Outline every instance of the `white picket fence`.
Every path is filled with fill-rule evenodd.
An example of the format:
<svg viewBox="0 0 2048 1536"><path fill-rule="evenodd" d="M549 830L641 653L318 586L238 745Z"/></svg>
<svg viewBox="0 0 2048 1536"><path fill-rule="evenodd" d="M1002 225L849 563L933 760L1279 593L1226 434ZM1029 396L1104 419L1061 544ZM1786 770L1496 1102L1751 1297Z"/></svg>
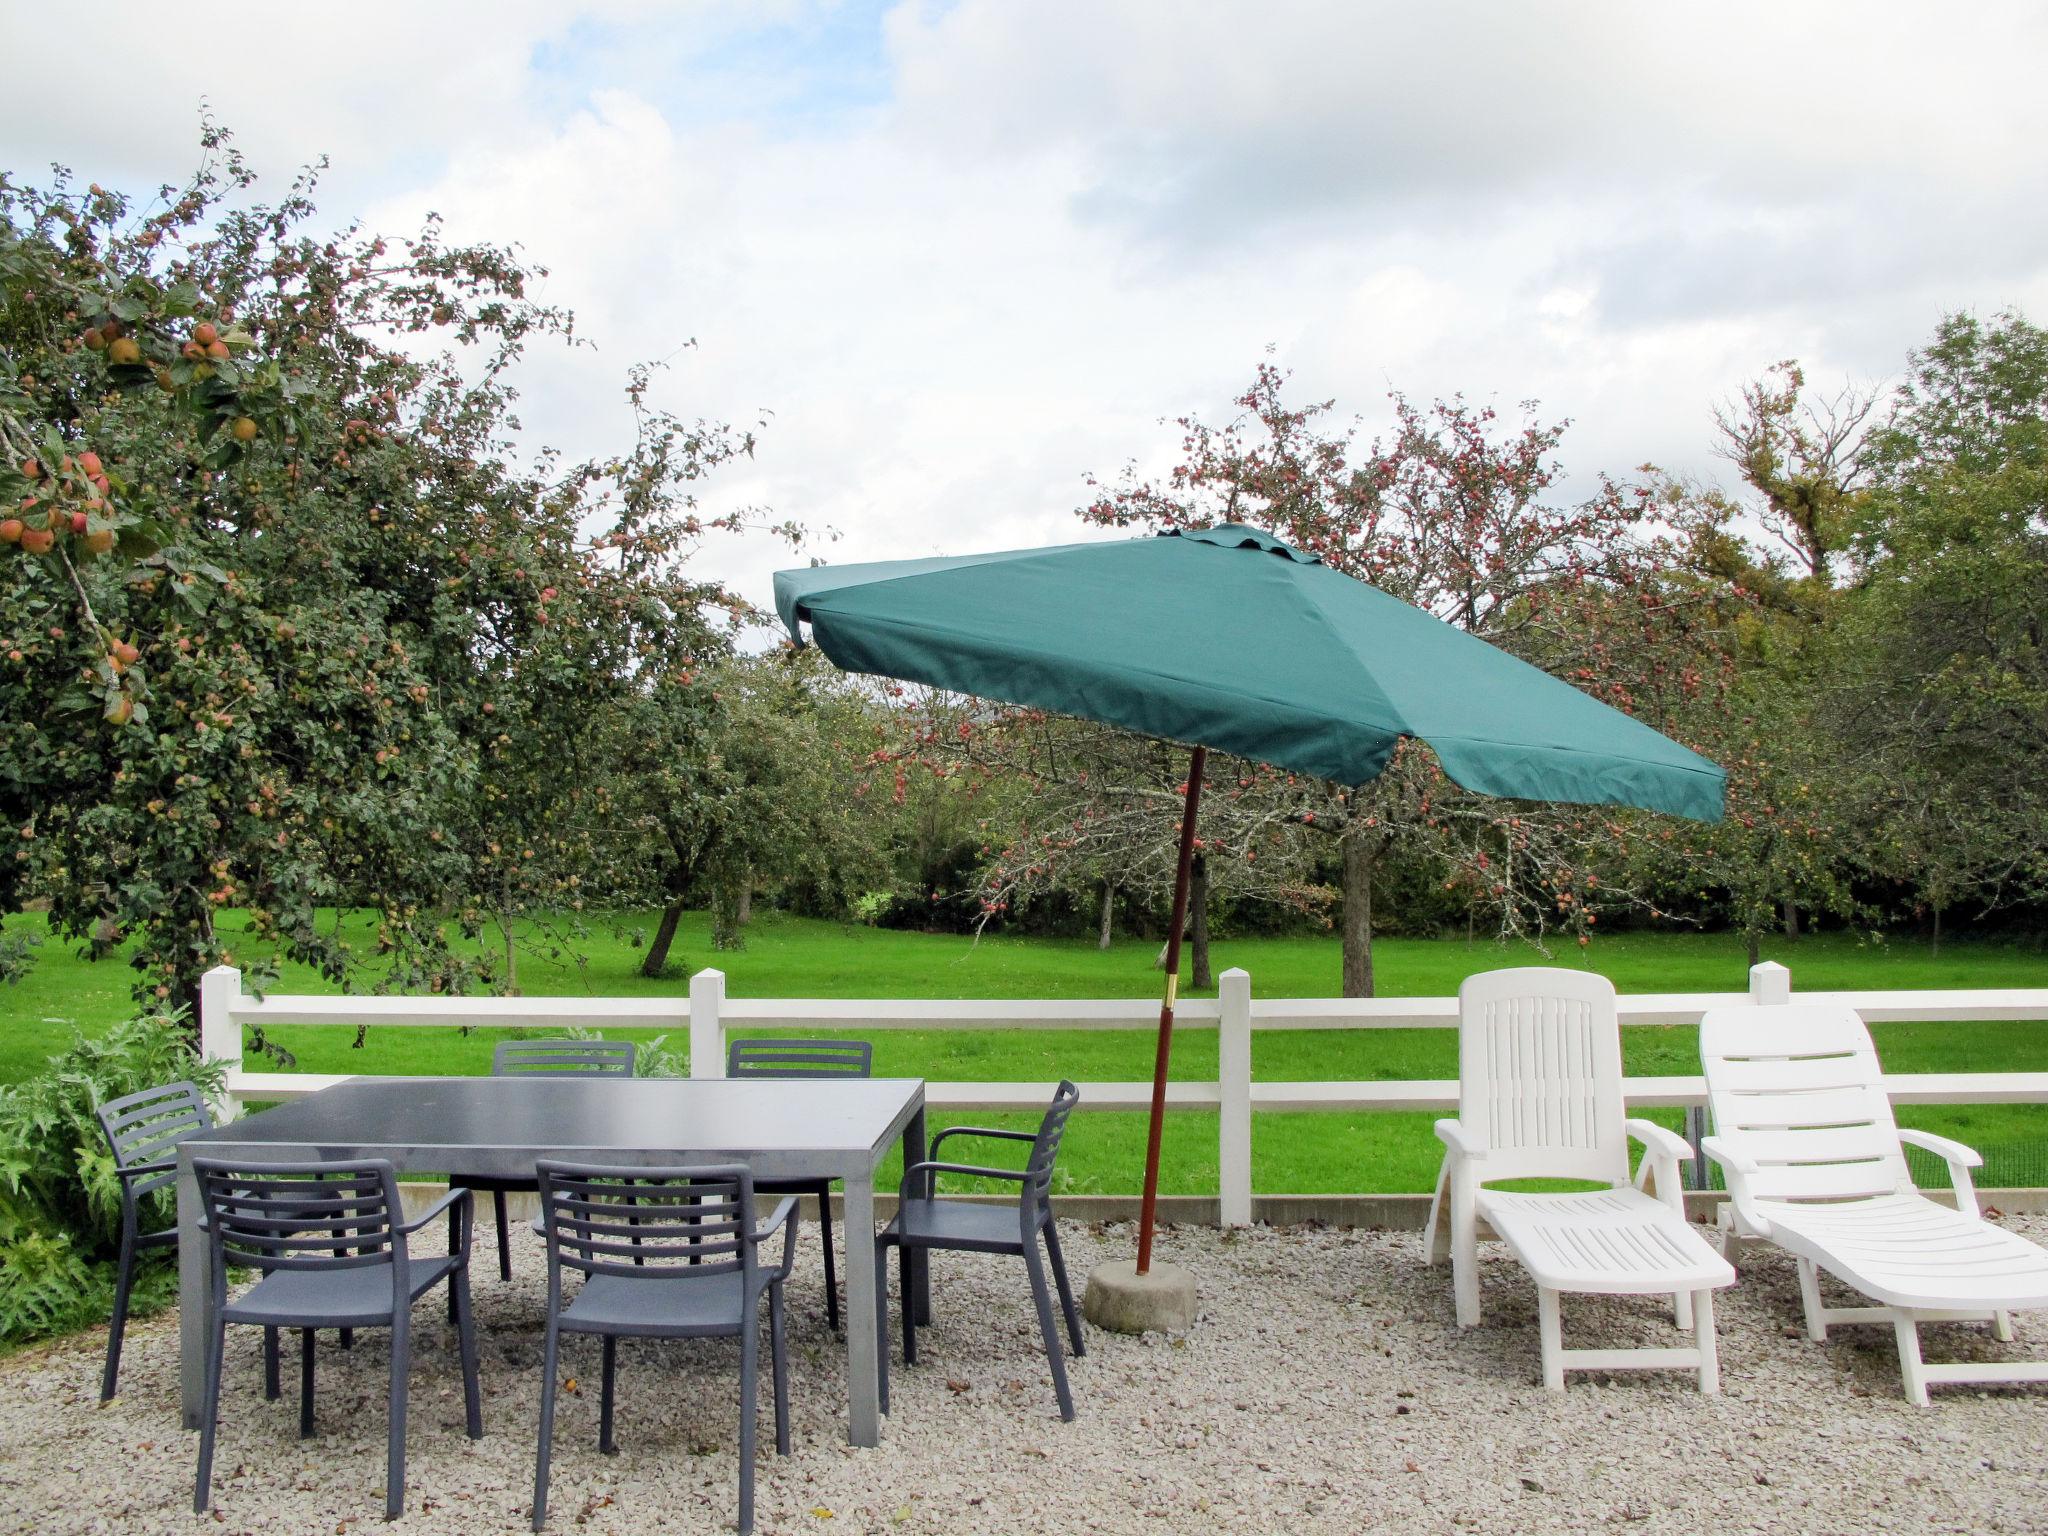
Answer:
<svg viewBox="0 0 2048 1536"><path fill-rule="evenodd" d="M902 1000L729 998L724 973L710 968L694 975L686 998L251 996L236 969L220 966L202 978L201 1051L226 1063L229 1106L294 1099L345 1079L329 1075L249 1071L242 1054L246 1029L299 1025L687 1030L692 1076L723 1076L727 1030L783 1030L823 1036L884 1030L1151 1030L1159 1007L1151 1000ZM1252 1036L1259 1030L1456 1028L1455 998L1254 999L1249 973L1232 968L1221 975L1218 999L1184 999L1176 1009L1177 1029L1219 1029L1218 1080L1170 1082L1168 1109L1217 1111L1220 1209L1225 1224L1244 1225L1252 1219L1251 1138L1253 1111L1446 1111L1456 1107L1456 1080L1257 1081ZM1871 1023L1985 1020L2048 1021L2048 989L1802 992L1801 1001L1847 1004ZM2048 1073L1976 1072L1889 1076L1894 1101L1912 1104L2048 1102ZM1748 993L1625 994L1618 999L1621 1023L1633 1027L1695 1024L1713 1006L1788 1000L1791 973L1775 962L1752 968ZM1052 1082L927 1081L927 1103L935 1110L1028 1110L1043 1107L1056 1087ZM1630 1107L1684 1107L1696 1113L1706 1100L1701 1076L1627 1078ZM1144 1110L1150 1103L1150 1081L1081 1082L1084 1110Z"/></svg>

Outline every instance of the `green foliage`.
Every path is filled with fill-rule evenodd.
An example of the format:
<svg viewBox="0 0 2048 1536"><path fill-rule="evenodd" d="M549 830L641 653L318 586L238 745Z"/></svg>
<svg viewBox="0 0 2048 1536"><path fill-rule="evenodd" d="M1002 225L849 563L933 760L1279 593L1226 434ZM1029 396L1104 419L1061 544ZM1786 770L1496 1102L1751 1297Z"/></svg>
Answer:
<svg viewBox="0 0 2048 1536"><path fill-rule="evenodd" d="M96 1319L111 1300L106 1282L82 1256L66 1233L39 1231L10 1216L0 1214L0 1342L12 1342L65 1332Z"/></svg>
<svg viewBox="0 0 2048 1536"><path fill-rule="evenodd" d="M250 176L224 133L208 127L203 166L189 185L146 204L100 188L0 186L0 492L21 511L0 530L0 820L11 832L0 870L0 911L46 897L51 927L95 954L127 953L142 1002L190 1006L203 970L235 958L214 919L224 906L245 909L261 948L370 985L439 991L510 982L511 960L455 959L442 926L580 906L585 882L616 865L596 836L610 821L593 766L615 741L620 709L661 691L696 709L701 659L722 654L740 609L717 587L681 573L703 532L739 520L700 518L694 498L706 473L754 444L750 433L677 420L647 405L647 373L629 379L632 451L573 466L519 441L509 372L533 339L573 340L572 317L529 297L540 271L503 248L450 245L433 220L409 240L317 228L310 171L275 206L253 204ZM320 922L333 906L373 906L382 918L367 949Z"/></svg>
<svg viewBox="0 0 2048 1536"><path fill-rule="evenodd" d="M159 1014L120 1021L98 1035L75 1030L68 1048L50 1059L43 1073L0 1089L0 1341L27 1338L68 1329L104 1314L112 1296L109 1266L119 1235L119 1181L95 1112L102 1103L148 1087L188 1078L210 1093L219 1089L222 1068L194 1061L177 1021ZM172 1217L167 1190L153 1198L158 1209L144 1213L145 1225L165 1225Z"/></svg>
<svg viewBox="0 0 2048 1536"><path fill-rule="evenodd" d="M88 1258L109 1253L118 1236L119 1191L111 1157L94 1114L102 1103L150 1087L190 1079L208 1093L218 1092L223 1068L195 1060L177 1019L154 1013L127 1019L95 1035L76 1029L67 1048L50 1058L41 1074L0 1090L0 1212L24 1225L74 1239Z"/></svg>

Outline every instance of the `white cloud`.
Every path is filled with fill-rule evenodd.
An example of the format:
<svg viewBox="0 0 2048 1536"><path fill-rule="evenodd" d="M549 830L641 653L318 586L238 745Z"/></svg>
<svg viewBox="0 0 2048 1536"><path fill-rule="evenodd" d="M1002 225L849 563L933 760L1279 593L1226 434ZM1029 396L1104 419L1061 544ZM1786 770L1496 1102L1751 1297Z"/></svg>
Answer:
<svg viewBox="0 0 2048 1536"><path fill-rule="evenodd" d="M230 48L162 8L122 7L94 51L109 88L82 93L54 72L19 71L0 113L13 167L62 157L98 179L150 184L188 168L192 105L204 93L263 168L280 172L324 149L337 159L327 210L402 231L434 208L460 237L516 240L552 271L545 297L574 307L596 350L538 353L522 378L532 432L577 454L615 447L628 422L619 392L626 366L700 341L659 388L673 409L745 420L773 411L758 458L713 493L844 531L835 560L1071 538L1085 472L1171 458L1160 416L1224 409L1270 340L1310 396L1380 419L1389 385L1419 397L1457 391L1575 419L1563 451L1576 483L1647 460L1707 473L1711 406L1779 357L1803 356L1816 378L1892 371L1947 307L2016 303L2048 316L2048 98L2035 88L2048 14L2017 6L1314 5L1064 0L899 5L881 17L829 3L560 6L532 4L270 10L239 16ZM783 554L756 540L714 550L717 568L758 598ZM38 7L0 8L0 45L32 40Z"/></svg>

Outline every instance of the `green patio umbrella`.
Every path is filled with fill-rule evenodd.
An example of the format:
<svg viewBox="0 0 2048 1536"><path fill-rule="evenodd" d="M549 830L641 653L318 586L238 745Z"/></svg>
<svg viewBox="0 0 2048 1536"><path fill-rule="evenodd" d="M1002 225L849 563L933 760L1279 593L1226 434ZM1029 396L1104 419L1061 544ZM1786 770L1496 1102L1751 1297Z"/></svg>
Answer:
<svg viewBox="0 0 2048 1536"><path fill-rule="evenodd" d="M1087 718L1192 746L1160 1020L1136 1273L1149 1270L1173 1010L1205 747L1351 786L1379 776L1403 736L1428 742L1452 781L1486 795L1597 804L1626 804L1707 821L1721 818L1725 776L1719 767L1628 716L1463 631L1321 563L1320 559L1255 529L1231 525L1142 537L959 557L814 567L775 574L776 608L797 643L809 636L837 666Z"/></svg>

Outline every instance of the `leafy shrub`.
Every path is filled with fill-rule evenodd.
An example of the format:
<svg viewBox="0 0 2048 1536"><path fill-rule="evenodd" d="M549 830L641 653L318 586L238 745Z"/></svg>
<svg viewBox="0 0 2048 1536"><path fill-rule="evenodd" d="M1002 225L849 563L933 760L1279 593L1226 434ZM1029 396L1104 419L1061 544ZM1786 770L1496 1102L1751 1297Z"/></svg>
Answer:
<svg viewBox="0 0 2048 1536"><path fill-rule="evenodd" d="M189 1078L210 1094L220 1090L221 1064L195 1061L181 1025L174 1017L153 1013L118 1024L96 1039L78 1032L42 1073L10 1087L0 1087L0 1340L29 1338L79 1325L105 1312L119 1233L119 1184L95 1112L102 1103L145 1088ZM144 1212L145 1225L163 1225L172 1219L170 1191L155 1196L156 1210Z"/></svg>

